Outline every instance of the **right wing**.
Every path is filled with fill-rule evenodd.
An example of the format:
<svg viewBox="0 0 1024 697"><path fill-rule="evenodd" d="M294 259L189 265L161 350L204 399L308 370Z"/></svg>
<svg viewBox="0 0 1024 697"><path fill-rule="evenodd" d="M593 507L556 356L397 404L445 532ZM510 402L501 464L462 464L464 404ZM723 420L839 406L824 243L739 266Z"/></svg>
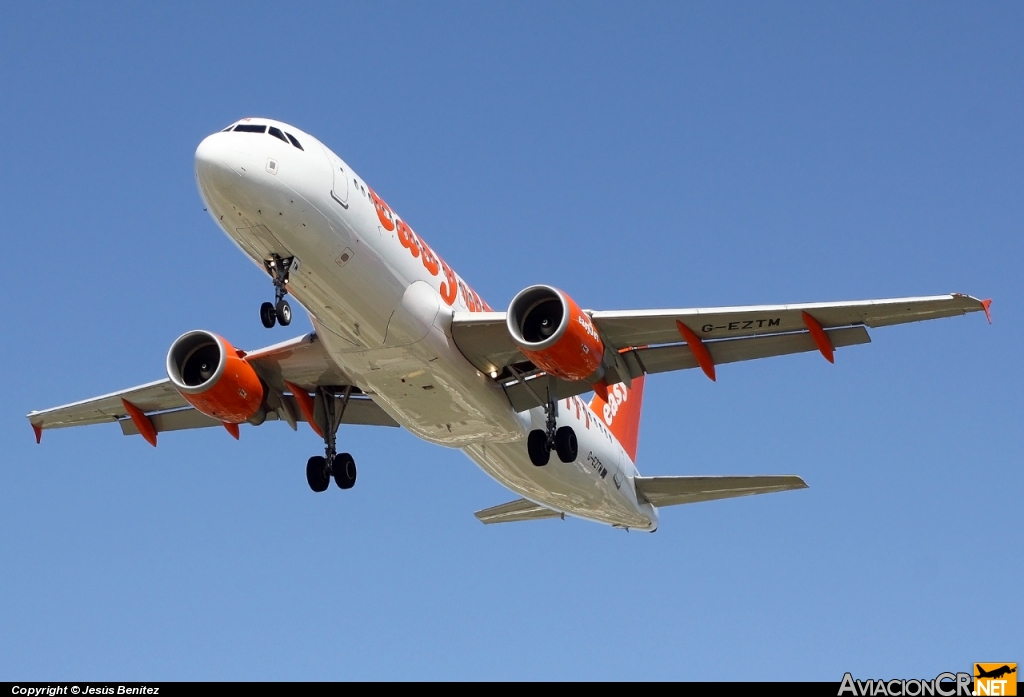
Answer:
<svg viewBox="0 0 1024 697"><path fill-rule="evenodd" d="M146 414L157 433L176 430L220 426L221 422L193 409L166 379L70 404L29 413L27 417L40 439L42 430L118 421L125 435L139 434L138 428L127 413L122 400L129 402ZM319 387L330 387L339 391L352 382L329 357L316 335L311 334L247 353L246 358L269 388L268 402L273 401L266 420L285 420L289 423L306 420L300 407L285 382L291 383L312 393ZM375 403L355 388L343 416L342 423L397 427L397 423Z"/></svg>
<svg viewBox="0 0 1024 697"><path fill-rule="evenodd" d="M807 488L806 484L802 478L792 475L768 475L764 476L674 476L636 477L634 481L638 495L656 507L660 507L759 494Z"/></svg>

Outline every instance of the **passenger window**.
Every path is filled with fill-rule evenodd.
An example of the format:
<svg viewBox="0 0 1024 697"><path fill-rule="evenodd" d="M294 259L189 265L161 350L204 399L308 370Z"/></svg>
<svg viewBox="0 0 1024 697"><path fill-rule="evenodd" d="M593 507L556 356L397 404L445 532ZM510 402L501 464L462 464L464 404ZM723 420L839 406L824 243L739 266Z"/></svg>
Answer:
<svg viewBox="0 0 1024 697"><path fill-rule="evenodd" d="M289 133L286 133L288 140L296 147L301 150L305 150L303 148L297 139Z"/></svg>
<svg viewBox="0 0 1024 697"><path fill-rule="evenodd" d="M261 133L266 133L266 125L261 125L241 124L236 126L234 130L236 132Z"/></svg>
<svg viewBox="0 0 1024 697"><path fill-rule="evenodd" d="M278 138L287 144L288 142L281 130L276 127L271 126L268 131L270 135Z"/></svg>

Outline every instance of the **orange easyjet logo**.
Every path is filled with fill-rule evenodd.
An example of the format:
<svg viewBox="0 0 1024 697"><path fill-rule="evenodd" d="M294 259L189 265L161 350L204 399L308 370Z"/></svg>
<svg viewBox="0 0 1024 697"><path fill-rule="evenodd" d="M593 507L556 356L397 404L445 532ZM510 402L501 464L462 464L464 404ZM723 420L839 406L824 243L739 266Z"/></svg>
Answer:
<svg viewBox="0 0 1024 697"><path fill-rule="evenodd" d="M470 312L492 311L490 306L480 298L476 292L455 275L451 269L407 223L393 213L388 204L369 187L367 187L381 224L388 231L395 232L401 245L408 250L414 258L419 258L427 271L435 277L443 272L445 280L440 283L439 292L446 304L453 306L460 292L466 306Z"/></svg>

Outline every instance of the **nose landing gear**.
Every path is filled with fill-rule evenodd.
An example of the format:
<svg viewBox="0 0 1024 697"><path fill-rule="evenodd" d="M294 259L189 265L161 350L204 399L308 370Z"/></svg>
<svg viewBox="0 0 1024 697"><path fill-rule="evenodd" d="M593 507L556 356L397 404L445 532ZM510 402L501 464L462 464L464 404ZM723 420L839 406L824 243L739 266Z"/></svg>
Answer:
<svg viewBox="0 0 1024 697"><path fill-rule="evenodd" d="M307 482L314 492L326 491L332 478L340 489L351 489L356 482L357 472L354 458L348 453L336 453L336 440L337 432L350 399L352 387L347 385L341 397L330 391L322 388L317 389L314 402L314 418L324 434L325 448L325 456L313 456L308 460L306 470Z"/></svg>
<svg viewBox="0 0 1024 697"><path fill-rule="evenodd" d="M277 323L287 327L290 323L292 318L292 310L285 297L290 273L299 269L299 261L296 257L282 258L278 254L273 254L270 259L264 261L265 268L272 277L275 290L275 303L265 302L261 305L260 312L261 321L264 327L271 328Z"/></svg>

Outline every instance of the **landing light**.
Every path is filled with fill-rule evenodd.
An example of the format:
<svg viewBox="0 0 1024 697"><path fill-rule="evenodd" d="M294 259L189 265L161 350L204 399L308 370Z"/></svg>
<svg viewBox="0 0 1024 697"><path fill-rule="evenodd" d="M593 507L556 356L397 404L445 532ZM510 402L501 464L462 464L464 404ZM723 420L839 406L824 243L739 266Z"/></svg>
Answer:
<svg viewBox="0 0 1024 697"><path fill-rule="evenodd" d="M498 372L494 370L493 369L490 373L490 377L493 379L497 378L498 374Z"/></svg>

